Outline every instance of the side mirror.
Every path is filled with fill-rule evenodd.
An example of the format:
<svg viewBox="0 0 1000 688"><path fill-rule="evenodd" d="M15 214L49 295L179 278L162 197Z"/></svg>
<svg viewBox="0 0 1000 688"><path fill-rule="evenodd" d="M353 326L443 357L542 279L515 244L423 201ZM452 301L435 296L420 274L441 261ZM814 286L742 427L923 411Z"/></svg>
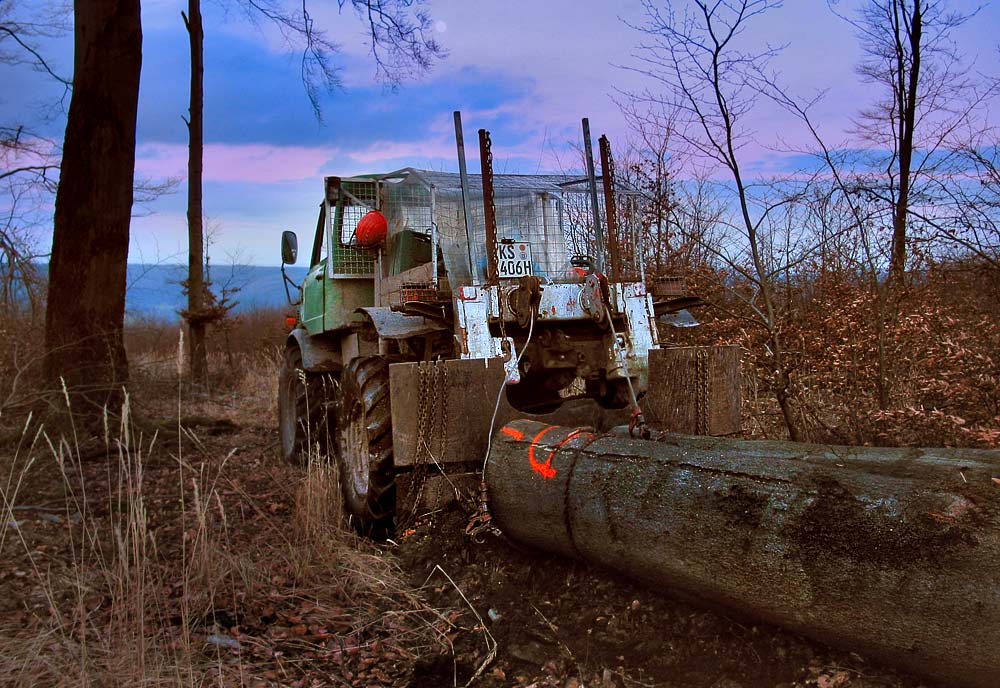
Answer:
<svg viewBox="0 0 1000 688"><path fill-rule="evenodd" d="M297 257L297 235L292 231L285 231L281 234L281 256L283 264L295 264Z"/></svg>

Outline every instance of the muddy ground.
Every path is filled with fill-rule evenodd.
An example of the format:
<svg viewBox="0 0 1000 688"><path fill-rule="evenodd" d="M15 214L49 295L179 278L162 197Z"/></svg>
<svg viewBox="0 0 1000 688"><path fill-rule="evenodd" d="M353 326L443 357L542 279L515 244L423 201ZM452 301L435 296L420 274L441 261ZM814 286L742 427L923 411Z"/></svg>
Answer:
<svg viewBox="0 0 1000 688"><path fill-rule="evenodd" d="M840 652L772 627L709 608L667 590L651 590L620 575L580 562L529 550L501 536L486 535L477 543L464 535L467 514L455 505L423 520L403 542L396 554L416 584L438 566L450 573L457 586L446 585L436 576L437 584L424 589L430 601L460 608L467 599L475 611L465 615L466 623L482 618L491 638L467 632L456 644L456 655L418 663L413 674L412 686L451 685L455 673L461 686L483 663L491 639L496 642L497 656L475 685L492 686L626 687L631 686L733 688L758 686L895 687L929 685L918 680L871 664L855 654Z"/></svg>
<svg viewBox="0 0 1000 688"><path fill-rule="evenodd" d="M465 534L475 502L414 514L391 542L374 545L342 535L328 541L313 538L300 526L307 506L302 489L310 471L279 463L275 426L265 414L250 419L218 404L181 423L181 433L144 429L143 484L151 547L142 580L152 581L148 596L156 599L142 624L122 625L122 608L137 608L111 563L93 572L95 556L81 562L81 544L97 534L107 562L114 559L116 500L114 455L98 441L79 440L77 472L90 487L87 506L67 498L66 480L53 480L58 463L43 442L36 447L37 459L23 475L6 532L0 578L0 683L7 685L77 685L85 678L93 685L403 686L555 686L561 688L749 688L759 686L906 688L930 684L786 632L682 599L670 590L650 590L610 571L528 549L487 531L474 538ZM150 660L165 653L161 669L136 671L128 631L141 628L149 638ZM187 491L195 483L214 496L201 531ZM211 573L197 576L181 562L201 543ZM2 452L23 462L27 454L8 440ZM100 658L81 652L81 637L102 648ZM168 668L181 662L185 671Z"/></svg>

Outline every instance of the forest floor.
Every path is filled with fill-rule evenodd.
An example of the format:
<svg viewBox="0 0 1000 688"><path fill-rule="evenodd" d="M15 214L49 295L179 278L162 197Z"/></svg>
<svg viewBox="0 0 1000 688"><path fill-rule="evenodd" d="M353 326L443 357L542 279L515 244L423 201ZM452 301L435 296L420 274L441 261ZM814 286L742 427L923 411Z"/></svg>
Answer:
<svg viewBox="0 0 1000 688"><path fill-rule="evenodd" d="M92 438L81 428L56 438L34 425L9 436L0 448L3 517L0 530L0 685L80 685L413 686L550 686L572 688L814 686L818 688L906 688L928 684L781 630L700 606L667 590L651 590L617 574L582 563L525 549L501 536L467 537L468 507L456 502L414 517L391 542L376 544L355 538L338 524L336 480L321 461L300 468L280 462L267 363L226 393L175 400L169 384L148 380L124 421L112 420Z"/></svg>

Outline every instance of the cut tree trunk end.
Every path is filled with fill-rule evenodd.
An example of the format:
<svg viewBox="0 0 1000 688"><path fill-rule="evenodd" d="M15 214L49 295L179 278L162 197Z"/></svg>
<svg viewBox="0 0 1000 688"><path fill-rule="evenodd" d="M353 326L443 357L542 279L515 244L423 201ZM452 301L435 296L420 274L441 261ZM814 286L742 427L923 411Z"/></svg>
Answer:
<svg viewBox="0 0 1000 688"><path fill-rule="evenodd" d="M671 437L662 443L595 434L518 419L505 426L495 439L487 474L495 520L505 533L528 545L601 564L658 587L678 590L706 601L953 685L994 687L1000 674L1000 488L1000 452L982 450L837 447L713 438Z"/></svg>

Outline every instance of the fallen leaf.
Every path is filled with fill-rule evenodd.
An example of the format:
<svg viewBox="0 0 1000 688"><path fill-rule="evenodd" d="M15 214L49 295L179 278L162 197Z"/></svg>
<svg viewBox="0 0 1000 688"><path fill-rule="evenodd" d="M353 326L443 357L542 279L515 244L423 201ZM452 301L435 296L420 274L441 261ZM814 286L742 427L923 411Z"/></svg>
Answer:
<svg viewBox="0 0 1000 688"><path fill-rule="evenodd" d="M817 677L817 684L818 688L840 688L849 684L850 682L850 674L847 672L840 671L830 676L824 675Z"/></svg>

